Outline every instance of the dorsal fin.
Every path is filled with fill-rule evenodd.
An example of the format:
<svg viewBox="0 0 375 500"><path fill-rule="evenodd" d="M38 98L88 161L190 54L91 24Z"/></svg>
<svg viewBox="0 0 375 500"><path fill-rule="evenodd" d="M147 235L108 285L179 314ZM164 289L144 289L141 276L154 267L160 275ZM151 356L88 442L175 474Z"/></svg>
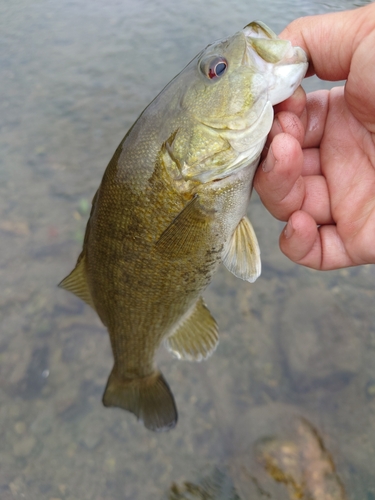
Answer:
<svg viewBox="0 0 375 500"><path fill-rule="evenodd" d="M76 266L68 276L60 282L58 286L74 294L93 308L95 309L89 288L87 283L85 263L85 255L81 254L77 262Z"/></svg>

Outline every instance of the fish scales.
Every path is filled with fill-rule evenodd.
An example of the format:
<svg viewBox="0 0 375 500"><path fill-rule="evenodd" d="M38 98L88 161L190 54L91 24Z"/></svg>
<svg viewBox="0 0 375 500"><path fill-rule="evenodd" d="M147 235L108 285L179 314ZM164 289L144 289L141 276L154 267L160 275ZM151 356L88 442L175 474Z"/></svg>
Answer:
<svg viewBox="0 0 375 500"><path fill-rule="evenodd" d="M129 377L128 371L136 370L139 376L146 376L153 372L153 357L155 346L159 344L166 332L186 310L199 295L202 288L206 286L220 262L223 244L222 237L228 225L225 217L218 217L208 233L204 225L200 234L194 234L197 240L182 263L180 258L171 258L158 250L156 243L163 232L187 204L181 195L169 210L163 210L163 200L170 195L170 185L159 181L157 191L151 183L146 188L145 197L133 196L132 187L125 189L115 181L117 170L122 168L121 158L116 168L103 182L101 190L109 195L99 193L96 203L96 216L90 223L88 243L90 250L86 256L93 299L100 316L109 329L116 362L124 377ZM249 174L246 183L240 181L229 193L224 190L216 195L222 198L222 204L230 203L230 197L238 193L246 206L250 191L251 179ZM110 211L116 212L122 222L115 227L105 224ZM135 353L140 351L144 357L142 364L136 357L131 357L124 363L128 351ZM121 333L128 322L139 334L133 337L132 331ZM129 207L139 215L134 220L128 216ZM137 237L128 237L133 231L135 223ZM102 259L103 254L110 254L110 258ZM209 198L207 205L208 210L212 209ZM136 348L142 344L142 351ZM111 313L116 307L116 315ZM108 190L107 183L112 187ZM151 335L154 340L150 342Z"/></svg>
<svg viewBox="0 0 375 500"><path fill-rule="evenodd" d="M151 430L167 430L177 423L177 412L173 396L167 383L154 364L155 352L163 340L169 350L179 358L199 361L211 355L218 343L217 326L201 296L221 262L237 277L253 282L260 275L260 254L255 234L246 214L256 167L273 118L273 105L290 96L299 84L307 68L307 60L303 51L282 40L263 24L254 22L233 36L209 46L191 61L181 73L171 81L143 112L118 147L106 170L93 202L82 251L75 268L60 285L79 296L94 308L108 330L115 362L103 398L104 405L121 407L133 413Z"/></svg>

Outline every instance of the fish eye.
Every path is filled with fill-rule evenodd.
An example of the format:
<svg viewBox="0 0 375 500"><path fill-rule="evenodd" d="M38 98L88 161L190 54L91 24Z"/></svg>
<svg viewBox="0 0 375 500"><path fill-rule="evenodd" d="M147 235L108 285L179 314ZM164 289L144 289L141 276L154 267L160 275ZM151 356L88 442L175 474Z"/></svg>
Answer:
<svg viewBox="0 0 375 500"><path fill-rule="evenodd" d="M201 64L201 69L205 76L212 80L215 80L219 78L224 75L228 66L228 63L226 59L222 57L216 57L209 60L203 60Z"/></svg>

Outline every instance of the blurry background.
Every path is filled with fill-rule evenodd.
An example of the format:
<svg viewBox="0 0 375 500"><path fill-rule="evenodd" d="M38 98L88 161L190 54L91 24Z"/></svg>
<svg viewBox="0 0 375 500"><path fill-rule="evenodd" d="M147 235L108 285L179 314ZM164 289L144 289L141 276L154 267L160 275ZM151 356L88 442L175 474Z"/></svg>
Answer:
<svg viewBox="0 0 375 500"><path fill-rule="evenodd" d="M124 134L150 100L208 43L233 33L257 18L279 33L293 18L355 7L353 1L282 0L213 0L184 2L173 0L1 0L0 5L0 138L1 144L0 195L0 315L0 498L42 500L123 500L164 498L172 482L197 481L205 468L218 467L233 483L243 498L290 498L285 484L275 484L271 477L260 476L250 457L253 444L260 437L280 432L292 415L303 415L318 431L335 464L336 472L350 499L375 500L375 349L374 266L322 273L292 265L278 250L278 237L283 225L272 218L254 195L248 211L261 245L263 272L256 284L242 283L222 267L204 296L220 327L221 343L212 358L198 365L177 361L161 350L158 362L174 393L179 410L179 424L171 433L151 434L129 414L116 409L104 409L100 400L112 363L108 336L93 310L56 285L76 264L92 199L107 164ZM309 78L305 89L330 88L328 83Z"/></svg>

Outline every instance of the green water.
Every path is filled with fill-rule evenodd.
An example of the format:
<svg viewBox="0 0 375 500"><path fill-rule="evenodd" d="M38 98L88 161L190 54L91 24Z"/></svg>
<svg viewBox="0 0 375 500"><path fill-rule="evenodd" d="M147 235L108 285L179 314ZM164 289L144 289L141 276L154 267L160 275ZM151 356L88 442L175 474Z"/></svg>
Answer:
<svg viewBox="0 0 375 500"><path fill-rule="evenodd" d="M254 195L249 211L262 251L263 276L253 285L239 281L222 267L204 297L220 326L221 344L211 359L198 365L177 361L161 350L158 362L174 393L179 410L179 424L172 432L158 435L147 432L129 413L102 407L100 398L113 362L107 334L94 312L74 297L55 286L71 269L79 253L91 200L109 160L125 132L157 92L204 46L216 39L233 33L254 19L261 19L277 32L295 17L353 7L353 2L281 1L218 1L84 0L1 0L0 5L0 136L1 148L0 189L0 315L0 500L138 500L162 498L172 482L195 481L206 467L228 467L235 486L242 488L242 498L261 499L265 496L254 485L254 474L244 452L261 433L272 433L286 415L302 414L319 430L350 500L375 499L375 349L374 266L324 273L302 269L288 261L278 250L278 235L283 225L272 218ZM329 85L315 79L306 83L308 90ZM250 470L241 480L238 470ZM257 427L260 421L269 422L268 427Z"/></svg>

